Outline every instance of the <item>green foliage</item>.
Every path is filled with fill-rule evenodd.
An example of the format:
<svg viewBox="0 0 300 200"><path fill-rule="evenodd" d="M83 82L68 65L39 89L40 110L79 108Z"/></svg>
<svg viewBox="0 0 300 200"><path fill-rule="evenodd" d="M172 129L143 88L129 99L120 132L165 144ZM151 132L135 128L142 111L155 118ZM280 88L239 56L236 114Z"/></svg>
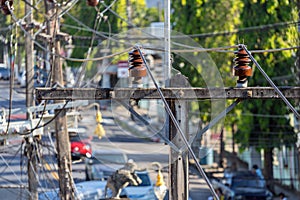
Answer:
<svg viewBox="0 0 300 200"><path fill-rule="evenodd" d="M285 104L280 100L255 100L243 104L243 110L248 113L260 114L271 117L260 117L250 116L251 120L247 119L247 123L245 123L243 117L239 122L239 130L237 134L238 141L243 147L252 146L256 146L257 148L278 147L296 139L292 128L289 124L289 120L285 118L279 118L275 116L285 116L289 111ZM243 25L247 27L291 21L296 21L293 14L295 11L295 4L291 1L275 1L258 1L252 2L248 1L244 1L246 9L243 10L242 15ZM297 45L298 36L296 32L296 27L282 27L248 33L240 34L237 36L244 39L248 49L271 49L288 47ZM292 73L292 69L294 66L295 58L292 51L281 51L281 52L257 54L254 55L257 60L266 73L272 78L277 86L291 85L295 85L295 78ZM270 86L259 71L255 68L254 76L249 79L249 86ZM286 77L290 77L288 80ZM242 128L246 126L248 128Z"/></svg>
<svg viewBox="0 0 300 200"><path fill-rule="evenodd" d="M193 34L210 33L226 31L230 31L241 28L258 26L283 22L296 21L298 20L295 2L286 0L282 1L276 0L242 0L238 1L234 0L228 1L224 0L216 1L199 0L195 1L183 1L171 2L175 13L182 13L172 15L172 20L173 28L178 31L187 34ZM244 148L254 145L258 148L277 147L281 145L294 140L295 136L287 118L258 117L251 116L251 113L267 116L283 116L290 112L281 100L250 100L252 101L242 102L234 111L233 117L226 117L226 124L238 123L238 131L235 137L238 143ZM205 48L225 46L229 46L244 42L249 50L262 49L271 49L295 46L299 43L299 34L295 26L279 26L275 28L269 27L263 30L251 31L225 35L202 37L194 38ZM295 57L295 52L291 51L281 51L273 53L253 54L255 58L269 76L274 79L275 85L296 85L294 76L292 72L294 67ZM210 55L218 67L224 81L224 86L235 86L235 79L231 74L231 68L234 64L232 61L235 55L217 52ZM175 62L186 62L186 63L183 68L178 68L182 73L188 77L192 86L199 87L205 87L205 83L197 71L201 71L201 66L196 66L197 70L191 66L185 61L175 56ZM270 86L258 70L253 66L254 72L254 76L249 79L249 86ZM201 112L209 112L210 105L200 101L199 106L195 106L195 109L201 108ZM202 120L211 120L203 116Z"/></svg>
<svg viewBox="0 0 300 200"><path fill-rule="evenodd" d="M172 15L171 19L174 29L185 34L192 34L211 33L225 31L232 31L241 25L240 12L243 7L243 2L239 0L229 0L212 1L198 0L196 1L180 1L172 2L172 6L174 10L174 13L181 13L180 15L176 14ZM232 76L231 70L233 66L233 61L234 53L224 53L216 52L214 53L209 53L209 55L218 68L221 75L225 86L234 86L236 81ZM204 48L209 48L234 45L237 43L237 39L236 35L231 35L227 36L203 37L192 38L196 41ZM184 75L188 77L192 86L197 87L206 87L205 81L203 79L199 74L202 70L202 65L194 66L190 66L187 61L182 60L175 56L175 63L185 62L186 63L184 67L179 69ZM207 113L202 118L203 122L206 123L210 121L210 117L207 117L210 112L211 102L199 102L198 106L193 108L194 110L201 109L201 113ZM229 125L235 119L229 119L227 121Z"/></svg>
<svg viewBox="0 0 300 200"><path fill-rule="evenodd" d="M129 27L132 27L129 22L127 10L126 0L120 0L111 7L112 12L109 10L104 13L104 16L97 30L107 36L96 40L92 46L96 46L98 43L103 43L108 35L112 36L117 33L127 31ZM131 18L131 23L138 27L144 27L149 25L153 21L157 20L158 16L157 9L152 8L150 9L146 8L145 1L130 0L132 13ZM95 20L98 20L97 15L97 11L95 8L87 6L85 1L80 1L68 12L73 16L84 24L92 29L94 29ZM73 29L68 26L62 26L62 30L72 35L77 36L89 36L90 38L94 35L91 31L87 31L84 27L79 24L66 14L63 19L63 24L82 27L82 29ZM81 58L85 58L87 52L90 45L90 40L77 40L78 41L74 41L76 48L73 50L72 57ZM68 65L73 66L80 66L82 63L74 62L68 62ZM99 13L106 9L106 7L99 3ZM106 6L110 5L113 1L108 0L104 1ZM89 63L89 69L93 68L92 67L93 63ZM96 52L100 49L95 49ZM96 54L94 51L94 55L100 55Z"/></svg>

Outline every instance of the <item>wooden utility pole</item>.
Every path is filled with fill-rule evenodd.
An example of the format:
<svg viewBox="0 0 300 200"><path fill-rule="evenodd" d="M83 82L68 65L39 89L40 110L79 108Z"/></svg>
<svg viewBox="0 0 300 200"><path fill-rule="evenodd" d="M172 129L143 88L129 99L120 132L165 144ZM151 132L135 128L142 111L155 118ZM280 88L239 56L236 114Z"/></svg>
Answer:
<svg viewBox="0 0 300 200"><path fill-rule="evenodd" d="M58 156L57 155L58 163L59 185L60 190L59 195L61 200L67 200L75 198L72 182L72 166L70 150L70 145L68 132L67 125L66 110L64 109L62 110L55 110L55 115L58 115L55 119L55 124L56 140ZM58 13L54 3L49 1L45 0L45 5L48 18L48 34L50 35L52 40L50 49L54 48L55 55L52 61L52 65L53 85L63 85L63 75L61 59L59 55L60 51L61 44L57 37L59 35L60 31ZM53 103L64 103L64 100L57 100Z"/></svg>
<svg viewBox="0 0 300 200"><path fill-rule="evenodd" d="M37 159L37 148L35 148L35 144L36 140L33 140L32 136L25 137L26 144L26 148L27 152L26 153L28 160L27 166L28 174L28 183L30 195L30 200L38 200L38 194L37 190L38 186L38 182ZM34 69L33 52L34 48L32 39L33 33L33 29L28 29L28 33L25 38L25 44L26 58L25 56L26 64L26 108L34 106L34 100L33 96L34 86ZM25 12L27 16L25 19L27 27L29 28L33 21L33 14L31 5L33 4L33 0L28 0L28 4L25 5ZM29 114L27 112L27 119L29 118Z"/></svg>
<svg viewBox="0 0 300 200"><path fill-rule="evenodd" d="M184 147L181 153L174 151L174 149L170 148L169 161L169 200L188 200L189 194L188 179L189 173L188 152L182 139L173 121L169 117L169 139L180 149ZM188 140L189 137L188 130L188 105L187 101L181 100L170 100L169 103L172 112L181 128L185 134L185 136ZM170 81L171 87L179 87L183 88L188 86L188 80L183 76L177 73Z"/></svg>
<svg viewBox="0 0 300 200"><path fill-rule="evenodd" d="M189 172L188 167L189 169L188 162L188 150L178 153L172 149L170 150L169 159L170 164L169 167L169 200L188 200L189 193L188 190L188 178ZM182 101L176 103L174 99L168 102L174 115L178 120L178 122L185 133L187 133L186 118L187 120L187 109L186 102ZM184 144L178 131L171 119L169 119L170 123L169 124L169 138L176 146L180 148L184 146Z"/></svg>

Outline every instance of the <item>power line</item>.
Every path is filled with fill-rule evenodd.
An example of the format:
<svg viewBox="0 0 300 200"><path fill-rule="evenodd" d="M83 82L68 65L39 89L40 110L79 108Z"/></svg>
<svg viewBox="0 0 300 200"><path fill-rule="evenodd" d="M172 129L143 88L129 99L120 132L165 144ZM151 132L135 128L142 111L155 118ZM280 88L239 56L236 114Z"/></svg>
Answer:
<svg viewBox="0 0 300 200"><path fill-rule="evenodd" d="M248 27L244 28L236 29L232 31L225 31L210 33L192 34L187 36L194 38L194 37L201 38L212 37L219 36L223 36L232 35L232 34L248 32L260 30L264 30L276 28L281 27L298 26L296 25L300 22L298 21L290 21L286 22L278 22L280 23L269 24L257 26Z"/></svg>

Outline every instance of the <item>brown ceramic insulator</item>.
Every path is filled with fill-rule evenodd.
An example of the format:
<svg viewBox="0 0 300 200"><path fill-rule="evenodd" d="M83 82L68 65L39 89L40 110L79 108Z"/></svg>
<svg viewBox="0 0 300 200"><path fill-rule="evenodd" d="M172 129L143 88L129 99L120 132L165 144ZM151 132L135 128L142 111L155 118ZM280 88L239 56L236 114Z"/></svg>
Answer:
<svg viewBox="0 0 300 200"><path fill-rule="evenodd" d="M98 5L99 1L100 0L87 0L87 5L92 6L94 7Z"/></svg>
<svg viewBox="0 0 300 200"><path fill-rule="evenodd" d="M138 50L134 50L130 52L129 53L129 61L128 59L129 65L129 76L132 77L145 77L147 75L147 71L143 63L142 57L140 55Z"/></svg>
<svg viewBox="0 0 300 200"><path fill-rule="evenodd" d="M13 0L0 0L1 2L1 9L3 13L3 14L8 15L12 14L10 12L10 11L7 6L6 3L8 1L11 8L12 8L13 4Z"/></svg>
<svg viewBox="0 0 300 200"><path fill-rule="evenodd" d="M248 54L247 53L244 49L239 49L239 50L235 52L236 56L236 57L233 61L235 62L234 73L235 76L244 77L248 77L252 76L252 69L249 65L251 61Z"/></svg>

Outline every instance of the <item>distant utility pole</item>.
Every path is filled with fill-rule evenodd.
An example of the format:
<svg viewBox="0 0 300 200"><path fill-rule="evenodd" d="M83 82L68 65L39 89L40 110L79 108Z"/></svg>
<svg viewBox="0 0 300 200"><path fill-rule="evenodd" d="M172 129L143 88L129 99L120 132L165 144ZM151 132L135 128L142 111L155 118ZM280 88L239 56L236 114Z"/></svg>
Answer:
<svg viewBox="0 0 300 200"><path fill-rule="evenodd" d="M132 28L133 28L132 25L132 11L133 13L132 8L131 0L126 0L126 10L128 21L128 30Z"/></svg>
<svg viewBox="0 0 300 200"><path fill-rule="evenodd" d="M55 110L55 115L57 115L55 122L56 141L57 147L58 157L57 155L58 163L59 185L60 190L59 195L61 200L75 199L75 196L72 183L72 166L70 150L70 145L68 132L67 127L67 123L66 110L65 109L61 110ZM48 24L47 22L48 29L48 33L51 37L50 49L54 49L55 56L51 63L52 63L52 73L53 79L52 83L57 84L57 88L63 85L63 75L61 59L59 55L61 46L59 39L60 31L58 13L54 3L49 1L45 0L45 5L48 18ZM53 103L64 103L64 100L57 100Z"/></svg>
<svg viewBox="0 0 300 200"><path fill-rule="evenodd" d="M27 16L25 19L26 21L26 26L28 33L25 38L25 44L26 58L25 56L26 64L26 108L34 106L34 100L33 96L34 86L34 66L33 53L34 47L32 39L33 33L33 29L29 28L33 22L33 17L32 8L30 5L34 4L32 0L27 0L28 4L25 5L25 12ZM26 153L28 160L27 166L28 174L28 181L30 196L31 200L38 200L38 194L37 190L38 186L38 182L37 161L37 148L35 148L35 140L29 137L25 138L26 144ZM27 119L29 118L29 114L27 112Z"/></svg>

